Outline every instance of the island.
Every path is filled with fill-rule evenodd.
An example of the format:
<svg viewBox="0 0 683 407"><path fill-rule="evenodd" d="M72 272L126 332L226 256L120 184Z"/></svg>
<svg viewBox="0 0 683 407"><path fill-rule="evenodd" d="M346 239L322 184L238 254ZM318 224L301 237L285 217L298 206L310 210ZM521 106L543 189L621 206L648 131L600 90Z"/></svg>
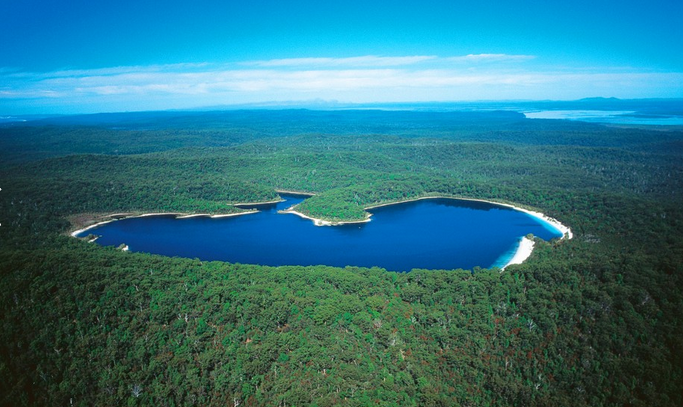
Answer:
<svg viewBox="0 0 683 407"><path fill-rule="evenodd" d="M513 109L498 113L499 104L480 110L254 110L140 113L42 118L0 125L0 303L4 312L0 341L0 374L3 402L12 405L118 405L167 404L316 405L682 405L680 351L683 275L680 271L683 229L681 128L634 126L527 118ZM518 236L499 252L513 251L502 267L413 267L402 273L374 266L312 264L260 265L257 251L251 261L217 261L141 252L124 239L128 251L70 236L75 231L97 236L96 228L153 218L155 213L175 222L250 222L279 205L278 190L314 193L294 210L337 226L315 227L309 219L276 214L284 223L302 223L308 233L326 232L348 236L380 223L381 213L401 216L401 205L376 206L414 200L433 202L436 196L492 202L517 211L552 222L564 238L548 240ZM277 248L292 237L265 233L257 238ZM553 110L550 102L537 105L538 110ZM250 215L209 219L238 212Z"/></svg>

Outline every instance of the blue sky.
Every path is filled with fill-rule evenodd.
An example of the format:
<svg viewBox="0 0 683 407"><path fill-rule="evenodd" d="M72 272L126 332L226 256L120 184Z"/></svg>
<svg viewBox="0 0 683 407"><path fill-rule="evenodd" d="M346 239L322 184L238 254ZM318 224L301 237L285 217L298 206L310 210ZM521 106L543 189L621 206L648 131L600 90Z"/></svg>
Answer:
<svg viewBox="0 0 683 407"><path fill-rule="evenodd" d="M127 1L106 2L74 0L0 0L0 114L101 112L183 108L278 101L338 100L344 103L544 99L565 100L596 96L628 98L683 97L683 1L486 1L286 1Z"/></svg>

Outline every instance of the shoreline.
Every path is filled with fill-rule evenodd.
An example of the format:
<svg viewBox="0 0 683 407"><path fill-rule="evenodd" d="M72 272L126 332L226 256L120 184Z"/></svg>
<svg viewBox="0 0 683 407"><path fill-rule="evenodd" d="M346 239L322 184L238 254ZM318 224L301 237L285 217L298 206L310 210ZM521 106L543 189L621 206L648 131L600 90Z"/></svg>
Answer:
<svg viewBox="0 0 683 407"><path fill-rule="evenodd" d="M429 199L447 199L480 202L511 209L523 212L551 226L562 234L561 240L574 238L570 228L564 225L557 220L539 212L526 209L510 204L481 199L439 195L432 195L392 202L388 202L364 207L364 210L369 211L376 208ZM183 219L203 216L213 218L239 216L259 212L258 208L242 212L226 214L191 214L175 212L165 212L147 213L135 215L129 212L101 216L104 220L68 233L73 237L100 226L111 222L123 219L152 216L173 215L178 219ZM311 217L295 210L297 204L286 209L277 211L280 214L293 214L305 219L311 220L315 226L333 226L366 223L371 221L372 212L364 220L338 221L332 221ZM533 251L535 242L526 237L522 237L515 252L500 270L505 270L508 266L522 263L530 257ZM316 194L297 191L281 190L274 190L278 193L308 196L313 196ZM284 199L265 202L231 204L236 207L240 205L264 205L278 203L285 201ZM74 226L80 226L73 221Z"/></svg>
<svg viewBox="0 0 683 407"><path fill-rule="evenodd" d="M511 265L521 264L528 259L531 255L535 246L535 242L525 236L521 239L515 252L513 256L508 260L506 264L499 268L503 271Z"/></svg>
<svg viewBox="0 0 683 407"><path fill-rule="evenodd" d="M371 221L369 215L365 220L349 221L343 221L337 222L322 220L324 219L314 218L304 214L293 209L295 207L290 207L290 208L283 210L278 211L279 214L293 214L306 219L313 221L315 226L335 226L349 224L353 224L366 223Z"/></svg>
<svg viewBox="0 0 683 407"><path fill-rule="evenodd" d="M203 217L218 218L231 217L249 214L259 212L256 210L248 210L248 211L236 213L226 214L210 214L206 213L194 214L180 214L175 217L178 219L185 219L197 217Z"/></svg>
<svg viewBox="0 0 683 407"><path fill-rule="evenodd" d="M156 212L137 214L133 212L121 212L117 213L100 215L94 218L104 219L87 226L76 221L69 219L73 226L79 229L67 233L72 237L102 225L119 220L133 218L156 216L174 215L178 219L183 219L202 216L213 218L220 218L244 215L259 212L258 208L241 212L225 214L212 214L206 213L192 214L181 212ZM276 200L260 202L238 203L230 204L234 207L275 204L286 201L281 198ZM308 196L312 196L315 194L297 191L279 190L275 190L276 193L282 193ZM70 217L79 216L77 214Z"/></svg>
<svg viewBox="0 0 683 407"><path fill-rule="evenodd" d="M550 225L562 234L561 240L569 240L573 238L573 234L570 228L566 226L557 220L539 212L521 208L511 204L503 203L481 199L471 198L463 198L448 196L438 195L436 196L428 196L410 199L402 201L381 204L370 206L363 209L367 210L402 203L411 202L429 199L450 199L457 200L481 202L513 209L525 213ZM501 268L502 271L511 265L521 264L529 258L533 252L535 242L526 237L522 237L515 252L512 256ZM494 266L489 267L494 269Z"/></svg>
<svg viewBox="0 0 683 407"><path fill-rule="evenodd" d="M322 219L309 216L297 211L294 209L298 204L277 212L280 214L293 214L305 219L311 220L315 226L336 226L350 224L357 224L370 222L370 215L365 219L361 220L339 221L330 221ZM276 189L275 191L278 193L306 196L315 196L315 193Z"/></svg>
<svg viewBox="0 0 683 407"><path fill-rule="evenodd" d="M78 238L78 235L87 231L98 227L105 224L120 220L127 219L155 216L166 216L173 215L177 219L184 219L196 217L202 217L218 218L238 216L250 214L259 212L256 210L248 210L248 211L226 214L208 214L204 213L196 214L190 214L179 212L158 212L138 214L126 213L118 213L101 216L106 220L103 220L68 233L73 237ZM97 239L93 239L88 242L92 242ZM77 227L84 225L73 225Z"/></svg>
<svg viewBox="0 0 683 407"><path fill-rule="evenodd" d="M279 193L296 195L309 196L314 196L317 194L308 192L295 191L289 190L275 189L274 191L279 194Z"/></svg>
<svg viewBox="0 0 683 407"><path fill-rule="evenodd" d="M448 199L468 201L481 202L509 208L526 213L531 216L541 220L557 229L562 235L561 239L565 239L569 240L573 238L573 234L570 228L564 225L559 221L540 212L533 211L510 204L475 198L465 198L440 195L434 196L427 196L394 202L384 203L370 206L363 208L366 210L403 203L429 199Z"/></svg>
<svg viewBox="0 0 683 407"><path fill-rule="evenodd" d="M253 202L241 203L237 203L231 204L236 207L243 206L250 206L267 205L280 203L285 201L284 199L280 199L278 200L269 201L261 202Z"/></svg>

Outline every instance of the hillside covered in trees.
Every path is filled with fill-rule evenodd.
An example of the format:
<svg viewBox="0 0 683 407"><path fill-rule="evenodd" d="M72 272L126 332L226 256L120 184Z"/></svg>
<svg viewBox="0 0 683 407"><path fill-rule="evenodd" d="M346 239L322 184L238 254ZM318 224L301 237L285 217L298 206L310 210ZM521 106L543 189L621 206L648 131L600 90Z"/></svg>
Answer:
<svg viewBox="0 0 683 407"><path fill-rule="evenodd" d="M271 111L164 112L58 118L0 125L0 402L4 405L154 405L479 406L683 406L683 131L675 128L621 128L578 122L527 119L517 112L322 111L277 110ZM505 269L387 271L379 268L269 267L127 253L68 237L74 219L121 212L235 212L235 203L274 200L279 189L315 193L298 208L307 215L330 220L362 219L368 206L434 194L509 202L542 212L570 226L576 237L570 241L538 242L527 262Z"/></svg>

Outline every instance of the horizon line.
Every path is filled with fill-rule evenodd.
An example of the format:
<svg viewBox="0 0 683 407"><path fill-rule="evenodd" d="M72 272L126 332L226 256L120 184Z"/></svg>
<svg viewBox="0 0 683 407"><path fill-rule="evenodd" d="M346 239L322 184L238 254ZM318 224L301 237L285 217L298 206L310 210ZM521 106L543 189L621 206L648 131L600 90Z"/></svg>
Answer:
<svg viewBox="0 0 683 407"><path fill-rule="evenodd" d="M114 114L193 112L227 111L244 110L291 110L295 109L306 110L333 110L338 109L353 110L357 107L375 107L380 111L382 106L391 106L402 107L433 105L483 104L528 103L561 103L584 102L611 102L615 103L628 102L683 101L683 98L664 98L660 97L646 98L624 98L596 96L575 99L484 99L439 101L435 100L430 101L352 102L341 101L330 99L318 99L256 102L213 105L206 105L194 107L162 109L118 110L75 113L32 113L22 114L0 113L0 121L15 118L43 117L41 118Z"/></svg>

